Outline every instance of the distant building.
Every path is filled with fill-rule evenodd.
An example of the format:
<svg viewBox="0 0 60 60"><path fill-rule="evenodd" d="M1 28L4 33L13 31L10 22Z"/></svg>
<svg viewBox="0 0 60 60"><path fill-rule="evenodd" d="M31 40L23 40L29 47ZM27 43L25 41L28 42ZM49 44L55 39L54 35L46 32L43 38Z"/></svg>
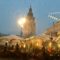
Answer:
<svg viewBox="0 0 60 60"><path fill-rule="evenodd" d="M24 24L24 28L22 30L22 36L25 37L29 37L35 35L36 29L36 25L35 18L34 18L31 6L30 5L29 11L26 17L26 23Z"/></svg>

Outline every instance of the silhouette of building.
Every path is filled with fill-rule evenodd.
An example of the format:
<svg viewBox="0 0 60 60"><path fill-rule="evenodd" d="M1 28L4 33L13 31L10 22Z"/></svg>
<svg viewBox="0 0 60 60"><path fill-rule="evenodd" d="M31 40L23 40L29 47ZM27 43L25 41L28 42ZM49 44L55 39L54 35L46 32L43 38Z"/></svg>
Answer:
<svg viewBox="0 0 60 60"><path fill-rule="evenodd" d="M28 12L28 13L26 17L26 23L24 24L24 28L22 29L22 33L24 37L29 37L35 35L36 29L35 16L34 18L32 10L31 5Z"/></svg>

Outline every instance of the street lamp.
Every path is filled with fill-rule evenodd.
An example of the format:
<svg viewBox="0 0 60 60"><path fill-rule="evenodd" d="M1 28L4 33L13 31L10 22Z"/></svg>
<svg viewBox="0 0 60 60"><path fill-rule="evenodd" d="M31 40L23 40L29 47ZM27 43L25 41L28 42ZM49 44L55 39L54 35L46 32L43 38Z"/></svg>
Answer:
<svg viewBox="0 0 60 60"><path fill-rule="evenodd" d="M22 30L24 27L25 21L26 23L26 18L24 16L23 18L19 18L17 22L18 24L21 28L21 37L22 35Z"/></svg>

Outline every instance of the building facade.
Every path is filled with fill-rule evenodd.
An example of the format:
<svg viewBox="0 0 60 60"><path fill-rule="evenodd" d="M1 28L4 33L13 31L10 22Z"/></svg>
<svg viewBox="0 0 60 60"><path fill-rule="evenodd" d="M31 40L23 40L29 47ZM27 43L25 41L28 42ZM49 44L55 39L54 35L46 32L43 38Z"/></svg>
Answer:
<svg viewBox="0 0 60 60"><path fill-rule="evenodd" d="M25 37L29 37L35 35L36 31L36 25L35 18L34 18L31 6L30 7L28 13L26 17L26 23L24 24L24 28L22 30L22 36Z"/></svg>

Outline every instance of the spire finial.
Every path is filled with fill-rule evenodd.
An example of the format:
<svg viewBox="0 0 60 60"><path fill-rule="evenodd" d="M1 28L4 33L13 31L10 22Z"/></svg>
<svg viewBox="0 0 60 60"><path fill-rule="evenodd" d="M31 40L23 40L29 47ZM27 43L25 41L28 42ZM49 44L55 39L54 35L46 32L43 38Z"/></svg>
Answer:
<svg viewBox="0 0 60 60"><path fill-rule="evenodd" d="M28 16L32 17L31 16L33 17L32 9L31 4L31 0L30 1L30 5L28 15Z"/></svg>
<svg viewBox="0 0 60 60"><path fill-rule="evenodd" d="M30 1L30 9L31 7L31 0Z"/></svg>
<svg viewBox="0 0 60 60"><path fill-rule="evenodd" d="M31 0L30 1L30 9L32 12L31 1Z"/></svg>

